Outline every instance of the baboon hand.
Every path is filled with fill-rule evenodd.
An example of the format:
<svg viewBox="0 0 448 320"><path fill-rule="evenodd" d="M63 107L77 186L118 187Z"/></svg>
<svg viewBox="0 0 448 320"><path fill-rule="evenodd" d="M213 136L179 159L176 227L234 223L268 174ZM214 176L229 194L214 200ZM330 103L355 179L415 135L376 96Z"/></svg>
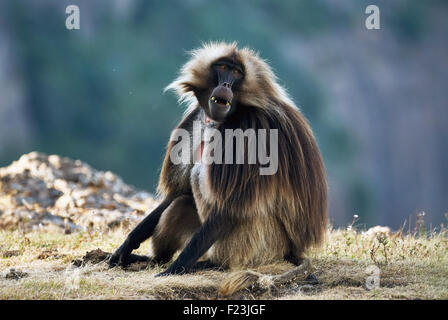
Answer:
<svg viewBox="0 0 448 320"><path fill-rule="evenodd" d="M108 262L109 266L109 267L113 267L117 266L126 267L130 262L131 264L130 258L132 250L130 246L126 240L110 257Z"/></svg>
<svg viewBox="0 0 448 320"><path fill-rule="evenodd" d="M186 273L187 269L182 265L175 262L166 270L156 275L155 277L160 277L172 275L178 275Z"/></svg>

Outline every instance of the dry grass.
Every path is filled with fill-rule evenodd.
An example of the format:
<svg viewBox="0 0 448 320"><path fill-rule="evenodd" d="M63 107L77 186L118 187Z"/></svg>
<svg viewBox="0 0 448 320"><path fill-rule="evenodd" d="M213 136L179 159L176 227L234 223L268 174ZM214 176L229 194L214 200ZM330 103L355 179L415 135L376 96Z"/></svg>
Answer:
<svg viewBox="0 0 448 320"><path fill-rule="evenodd" d="M106 234L84 232L67 235L56 233L33 232L25 234L17 231L0 231L0 299L219 299L218 290L220 284L229 274L225 272L205 271L194 274L161 278L154 278L155 274L163 270L164 266L157 266L136 272L125 271L117 268L109 269L105 263L91 264L77 268L71 265L72 260L81 258L88 251L99 248L110 253L124 240L124 230ZM448 299L448 237L446 231L422 236L397 234L374 238L353 229L346 230L329 230L326 244L321 248L312 250L309 255L314 273L320 282L314 285L304 282L289 283L283 287L239 292L230 298L237 299ZM366 289L367 270L372 264L379 268L379 287L370 290ZM258 268L258 272L276 274L290 269L291 265L283 262ZM149 244L145 242L137 252L147 254L149 250ZM10 273L11 268L15 269L16 273Z"/></svg>

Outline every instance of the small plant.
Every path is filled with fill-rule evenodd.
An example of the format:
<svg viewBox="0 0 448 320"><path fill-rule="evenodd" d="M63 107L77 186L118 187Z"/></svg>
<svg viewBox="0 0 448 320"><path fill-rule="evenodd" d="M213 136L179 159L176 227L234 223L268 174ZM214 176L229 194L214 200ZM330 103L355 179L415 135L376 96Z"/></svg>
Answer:
<svg viewBox="0 0 448 320"><path fill-rule="evenodd" d="M354 216L353 214L353 219L351 223L347 228L347 231L351 231L354 230L354 226L357 221L358 221L359 217L359 216L355 214Z"/></svg>
<svg viewBox="0 0 448 320"><path fill-rule="evenodd" d="M388 257L389 241L387 235L383 234L379 234L376 238L370 251L370 255L373 262L378 266L384 265L388 265L389 261L388 262ZM376 255L378 251L381 247L383 248L384 258L385 258L384 262L380 262L377 258ZM378 245L376 245L376 241L378 241Z"/></svg>
<svg viewBox="0 0 448 320"><path fill-rule="evenodd" d="M414 234L416 236L418 232L419 237L425 237L427 233L427 231L424 218L425 217L425 213L424 211L417 213L417 219L415 227Z"/></svg>

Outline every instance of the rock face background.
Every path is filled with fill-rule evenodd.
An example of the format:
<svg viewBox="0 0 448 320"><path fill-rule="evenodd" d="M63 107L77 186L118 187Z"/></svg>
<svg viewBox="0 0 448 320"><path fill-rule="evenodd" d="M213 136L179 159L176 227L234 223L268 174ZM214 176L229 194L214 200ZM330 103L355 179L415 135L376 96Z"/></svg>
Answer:
<svg viewBox="0 0 448 320"><path fill-rule="evenodd" d="M68 233L76 230L97 229L104 231L110 230L120 226L132 225L137 223L144 217L146 212L154 207L157 203L152 195L124 183L120 177L109 171L104 172L93 169L89 165L78 160L34 152L22 156L8 167L0 168L0 228L20 228L26 232L37 229L55 229Z"/></svg>

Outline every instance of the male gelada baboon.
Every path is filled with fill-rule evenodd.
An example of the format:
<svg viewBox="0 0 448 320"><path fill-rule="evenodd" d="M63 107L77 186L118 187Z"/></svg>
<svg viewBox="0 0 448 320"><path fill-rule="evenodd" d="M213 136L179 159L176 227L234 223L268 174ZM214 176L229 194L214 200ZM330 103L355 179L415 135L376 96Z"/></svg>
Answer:
<svg viewBox="0 0 448 320"><path fill-rule="evenodd" d="M158 191L163 200L128 236L124 243L110 257L109 264L124 266L132 262L150 259L157 263L168 263L178 250L182 250L176 260L159 276L177 274L212 266L232 269L265 264L282 258L299 265L307 248L322 241L327 225L327 184L321 155L309 124L279 84L270 67L252 50L246 48L238 49L235 43L210 43L192 52L192 57L182 68L179 77L166 88L176 91L181 101L189 103L188 110L177 128L186 130L193 135L194 121L199 121L203 129L211 126L224 134L226 129L276 129L278 136L278 150L269 150L278 153L278 168L274 174L260 175L261 163L208 163L193 161L193 157L204 150L204 141L191 144L191 163L174 164L169 154L175 144L172 138L169 143L160 176ZM152 236L153 254L151 258L130 254L140 243ZM243 146L247 149L247 138Z"/></svg>

